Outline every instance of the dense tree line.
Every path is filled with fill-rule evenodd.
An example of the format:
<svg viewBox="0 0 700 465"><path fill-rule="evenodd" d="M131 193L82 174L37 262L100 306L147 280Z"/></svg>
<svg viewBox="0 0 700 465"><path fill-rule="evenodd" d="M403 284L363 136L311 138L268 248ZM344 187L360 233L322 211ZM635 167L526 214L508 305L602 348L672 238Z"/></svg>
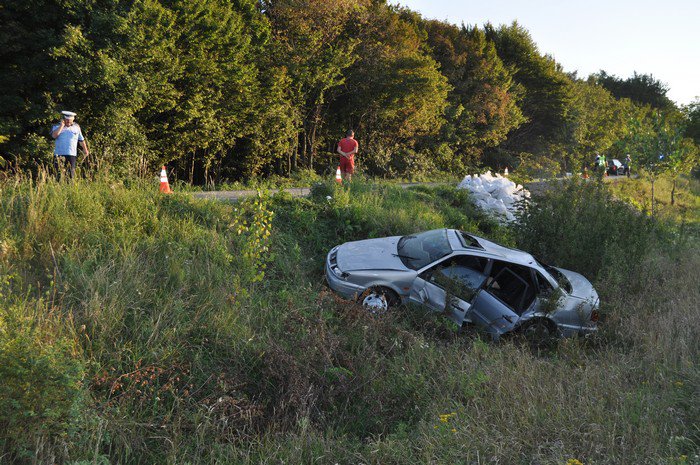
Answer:
<svg viewBox="0 0 700 465"><path fill-rule="evenodd" d="M527 30L516 23L503 26L459 26L423 18L415 12L376 0L30 0L4 3L0 9L0 83L0 156L6 170L31 170L52 160L49 128L62 108L76 111L93 150L83 167L109 171L119 176L147 173L166 162L183 178L195 182L246 178L274 173L284 175L303 168L324 172L336 164L335 144L347 128L354 128L361 144L360 163L366 173L389 176L441 171L461 172L480 165L522 167L552 171L571 171L603 151L616 156L640 147L639 134L660 130L659 115L679 134L697 138L697 105L680 110L666 97L667 87L649 75L636 74L627 80L601 72L584 79L565 73L553 57L541 54Z"/></svg>

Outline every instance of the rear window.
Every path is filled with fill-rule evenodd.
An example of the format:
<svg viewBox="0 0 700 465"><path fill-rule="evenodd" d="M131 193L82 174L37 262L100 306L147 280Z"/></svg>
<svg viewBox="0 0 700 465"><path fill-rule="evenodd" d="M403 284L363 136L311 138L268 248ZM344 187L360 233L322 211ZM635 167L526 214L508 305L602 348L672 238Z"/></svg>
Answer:
<svg viewBox="0 0 700 465"><path fill-rule="evenodd" d="M544 263L538 259L536 259L536 262L549 273L560 286L568 293L572 293L572 286L570 282L563 273L554 267Z"/></svg>
<svg viewBox="0 0 700 465"><path fill-rule="evenodd" d="M473 247L483 249L483 246L479 243L475 237L461 231L457 231L457 235L464 247Z"/></svg>

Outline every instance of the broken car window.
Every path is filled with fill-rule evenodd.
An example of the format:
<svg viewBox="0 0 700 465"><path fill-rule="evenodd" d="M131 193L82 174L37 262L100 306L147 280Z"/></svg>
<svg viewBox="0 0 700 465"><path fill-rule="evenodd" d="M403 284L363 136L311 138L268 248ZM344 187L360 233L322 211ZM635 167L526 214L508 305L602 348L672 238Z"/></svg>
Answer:
<svg viewBox="0 0 700 465"><path fill-rule="evenodd" d="M465 247L474 247L478 248L483 249L483 248L476 238L464 232L460 231L456 234L464 246Z"/></svg>
<svg viewBox="0 0 700 465"><path fill-rule="evenodd" d="M544 263L540 260L536 259L537 263L549 273L559 284L568 293L572 293L572 287L570 281L556 268L552 266L548 265Z"/></svg>
<svg viewBox="0 0 700 465"><path fill-rule="evenodd" d="M495 261L489 278L487 291L510 307L516 314L521 315L532 303L536 295L536 291L532 281L533 277L530 268L505 262Z"/></svg>
<svg viewBox="0 0 700 465"><path fill-rule="evenodd" d="M483 284L487 277L484 271L488 262L487 258L465 255L460 255L449 259L441 263L426 273L426 279L465 301L469 301L475 293Z"/></svg>
<svg viewBox="0 0 700 465"><path fill-rule="evenodd" d="M549 282L540 272L536 271L535 270L537 283L538 292L541 294L546 294L550 293L553 289L552 285Z"/></svg>

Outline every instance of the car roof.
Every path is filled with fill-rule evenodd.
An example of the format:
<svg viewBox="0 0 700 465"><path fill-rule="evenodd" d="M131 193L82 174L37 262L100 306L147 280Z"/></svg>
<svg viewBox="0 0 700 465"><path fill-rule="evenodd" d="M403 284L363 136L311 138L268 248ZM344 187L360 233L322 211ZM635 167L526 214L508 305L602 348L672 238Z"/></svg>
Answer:
<svg viewBox="0 0 700 465"><path fill-rule="evenodd" d="M448 232L452 232L457 235L461 234L465 234L477 241L480 247L470 246L465 247L461 245L458 247L452 247L456 251L468 251L476 255L508 261L512 263L541 268L532 255L526 252L516 249L505 247L481 237L468 233L453 229L448 229Z"/></svg>

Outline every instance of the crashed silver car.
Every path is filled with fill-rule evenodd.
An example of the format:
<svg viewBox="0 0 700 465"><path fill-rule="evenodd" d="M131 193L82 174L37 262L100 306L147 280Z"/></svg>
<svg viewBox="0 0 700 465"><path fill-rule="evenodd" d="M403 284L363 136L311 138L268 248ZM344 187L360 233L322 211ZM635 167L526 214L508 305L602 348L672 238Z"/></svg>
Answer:
<svg viewBox="0 0 700 465"><path fill-rule="evenodd" d="M437 312L442 312L459 326L472 325L487 332L495 339L506 333L521 330L530 338L539 339L561 336L587 335L596 331L599 302L598 294L586 278L577 273L543 264L526 252L501 246L483 238L452 229L439 229L416 234L350 242L334 247L327 255L325 274L331 288L345 298L356 300L374 313L382 313L390 307L411 302L423 305Z"/></svg>

